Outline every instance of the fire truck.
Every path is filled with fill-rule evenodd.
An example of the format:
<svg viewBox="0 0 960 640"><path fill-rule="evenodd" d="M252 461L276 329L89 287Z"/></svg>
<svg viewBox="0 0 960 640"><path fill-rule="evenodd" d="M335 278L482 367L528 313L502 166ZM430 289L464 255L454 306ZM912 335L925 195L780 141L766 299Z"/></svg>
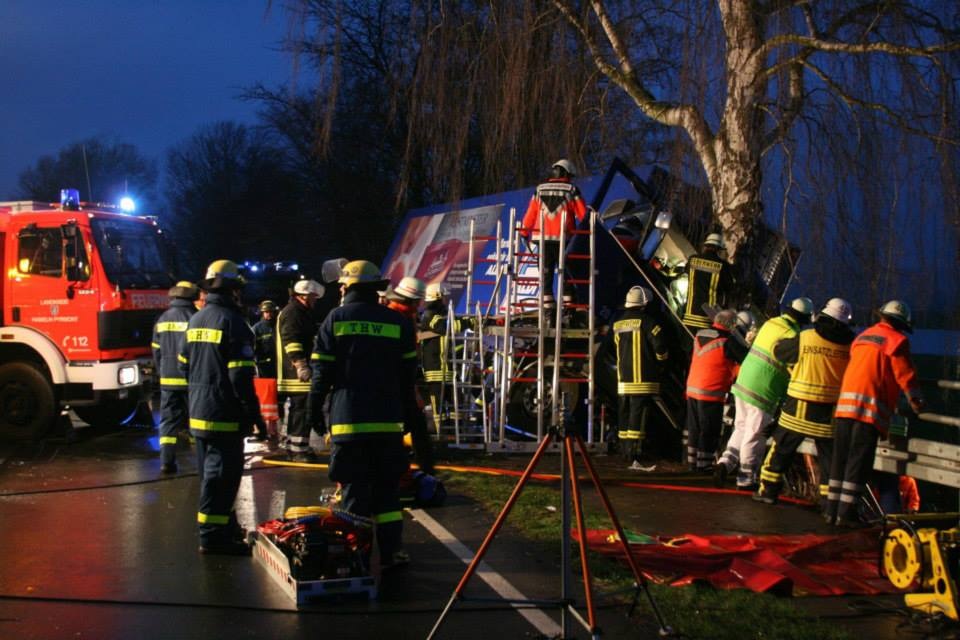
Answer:
<svg viewBox="0 0 960 640"><path fill-rule="evenodd" d="M154 380L150 346L153 322L168 302L167 289L173 284L166 245L155 219L132 215L107 205L81 204L76 190L64 190L60 205L32 201L0 202L0 261L4 274L0 295L0 440L36 440L48 433L66 406L90 424L123 423L131 418Z"/></svg>

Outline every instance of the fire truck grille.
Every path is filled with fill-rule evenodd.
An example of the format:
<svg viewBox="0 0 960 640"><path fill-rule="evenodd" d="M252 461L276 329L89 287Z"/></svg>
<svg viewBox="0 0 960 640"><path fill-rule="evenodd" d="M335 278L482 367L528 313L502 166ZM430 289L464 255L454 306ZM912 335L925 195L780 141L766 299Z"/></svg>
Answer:
<svg viewBox="0 0 960 640"><path fill-rule="evenodd" d="M150 346L153 325L162 310L154 309L146 310L128 310L106 311L99 312L99 349L104 350Z"/></svg>

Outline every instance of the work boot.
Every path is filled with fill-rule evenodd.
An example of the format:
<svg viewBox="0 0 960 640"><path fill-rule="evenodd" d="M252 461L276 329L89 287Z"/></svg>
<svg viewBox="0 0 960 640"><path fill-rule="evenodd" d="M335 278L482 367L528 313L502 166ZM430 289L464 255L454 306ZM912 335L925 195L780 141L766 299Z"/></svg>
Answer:
<svg viewBox="0 0 960 640"><path fill-rule="evenodd" d="M169 462L161 464L161 473L166 474L173 474L177 473L178 469L178 464L174 461L175 462Z"/></svg>
<svg viewBox="0 0 960 640"><path fill-rule="evenodd" d="M287 457L290 462L313 464L319 464L322 462L313 450L305 452L289 453Z"/></svg>
<svg viewBox="0 0 960 640"><path fill-rule="evenodd" d="M726 483L729 471L724 463L720 462L716 466L713 473L715 486L722 489Z"/></svg>
<svg viewBox="0 0 960 640"><path fill-rule="evenodd" d="M770 505L776 504L778 500L778 495L771 491L765 491L762 487L752 495L752 499L755 501Z"/></svg>

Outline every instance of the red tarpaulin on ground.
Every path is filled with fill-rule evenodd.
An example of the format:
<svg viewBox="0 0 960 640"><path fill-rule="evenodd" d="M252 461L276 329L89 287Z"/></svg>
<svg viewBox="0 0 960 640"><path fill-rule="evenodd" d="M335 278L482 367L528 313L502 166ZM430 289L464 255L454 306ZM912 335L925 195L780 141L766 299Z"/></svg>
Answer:
<svg viewBox="0 0 960 640"><path fill-rule="evenodd" d="M709 536L686 535L679 538L659 539L627 535L631 540L630 549L640 569L675 587L702 581L723 589L745 588L760 592L800 595L827 595L901 593L877 572L879 545L877 531L858 531L841 535L805 535ZM613 530L587 530L588 547L604 554L622 556L622 548Z"/></svg>

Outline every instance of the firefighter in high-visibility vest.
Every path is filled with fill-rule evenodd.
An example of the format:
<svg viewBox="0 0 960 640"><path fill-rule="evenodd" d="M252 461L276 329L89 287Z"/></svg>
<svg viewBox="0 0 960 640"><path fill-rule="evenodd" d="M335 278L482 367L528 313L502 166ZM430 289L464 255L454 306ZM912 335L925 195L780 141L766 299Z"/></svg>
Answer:
<svg viewBox="0 0 960 640"><path fill-rule="evenodd" d="M788 366L774 356L774 348L779 341L795 337L803 326L810 322L814 306L809 298L802 297L793 300L782 315L772 318L762 325L742 365L731 390L735 403L735 417L734 430L715 469L715 480L719 487L725 483L727 475L739 466L736 482L739 489L753 492L758 488L758 475L765 447L764 429L772 423L776 411L785 394L789 378Z"/></svg>
<svg viewBox="0 0 960 640"><path fill-rule="evenodd" d="M723 412L726 398L747 350L746 346L731 335L738 318L733 310L724 310L717 313L710 328L699 330L694 338L691 364L686 383L687 413L686 419L687 437L687 464L691 471L712 472L718 456L722 428Z"/></svg>
<svg viewBox="0 0 960 640"><path fill-rule="evenodd" d="M249 555L250 550L236 516L234 504L242 476L244 437L252 432L253 425L261 418L253 381L255 373L253 335L240 310L240 294L244 281L235 262L218 259L208 267L202 286L208 293L204 307L190 319L182 349L178 357L181 369L188 382L190 430L196 441L200 479L200 498L197 516L201 554Z"/></svg>
<svg viewBox="0 0 960 640"><path fill-rule="evenodd" d="M173 473L177 472L176 449L178 433L188 428L187 382L180 370L177 358L180 352L189 320L196 311L194 304L199 295L199 288L191 282L179 281L169 291L170 304L168 309L160 315L154 326L151 346L156 369L159 375L161 403L160 409L159 441L162 473Z"/></svg>
<svg viewBox="0 0 960 640"><path fill-rule="evenodd" d="M624 314L613 324L612 330L617 359L618 391L619 400L618 435L622 454L631 461L630 470L644 470L641 458L649 412L655 406L655 399L660 393L661 370L670 353L663 339L663 330L655 316L645 311L652 298L651 290L641 286L634 286L626 294Z"/></svg>
<svg viewBox="0 0 960 640"><path fill-rule="evenodd" d="M829 300L818 316L813 327L802 331L795 337L782 340L774 347L774 357L792 367L792 371L777 426L773 435L774 443L768 452L760 473L760 488L754 495L755 500L769 504L776 503L783 485L783 475L789 467L798 448L805 438L812 438L816 444L820 478L819 492L822 500L821 508L825 508L833 448L833 414L840 391L840 384L849 360L850 343L854 340L854 333L850 327L852 319L852 307L846 300L835 298Z"/></svg>
<svg viewBox="0 0 960 640"><path fill-rule="evenodd" d="M563 219L566 215L565 239L566 246L570 246L575 228L586 215L587 208L579 189L571 182L576 175L576 170L572 162L566 159L561 159L552 164L550 176L547 181L539 185L531 199L521 223L523 236L538 246L542 254L543 270L540 281L540 287L543 294L544 309L555 305L554 288L554 276L560 260L560 239ZM563 294L564 302L572 302L572 288L565 283ZM543 229L540 229L541 212L543 220Z"/></svg>
<svg viewBox="0 0 960 640"><path fill-rule="evenodd" d="M687 264L687 293L682 322L693 331L711 326L711 320L704 306L721 307L728 304L728 295L733 285L730 265L721 257L720 252L724 247L724 241L721 233L710 233L704 241L700 254L691 257Z"/></svg>
<svg viewBox="0 0 960 640"><path fill-rule="evenodd" d="M348 512L372 518L375 523L382 569L406 563L408 557L402 549L402 513L399 500L399 480L410 464L402 442L404 420L415 404L416 347L414 326L406 317L378 303L378 293L387 284L374 264L362 259L344 265L340 279L344 302L327 316L318 333L311 359L314 371L309 408L311 415L321 409L324 398L329 394L329 424L333 444L328 477L342 486L342 505Z"/></svg>
<svg viewBox="0 0 960 640"><path fill-rule="evenodd" d="M277 426L280 416L276 376L276 340L275 336L278 307L272 300L264 300L258 306L262 318L252 326L255 342L255 359L257 374L255 385L262 413L265 428L257 428L253 437L258 442L277 435Z"/></svg>
<svg viewBox="0 0 960 640"><path fill-rule="evenodd" d="M850 361L843 376L835 412L834 449L828 488L827 520L841 526L858 526L860 522L856 507L858 499L866 487L866 480L873 466L878 435L886 435L901 391L905 394L912 410L920 414L924 406L914 366L910 354L908 333L912 333L912 319L909 307L903 301L893 300L879 308L880 321L864 331L855 338L850 349Z"/></svg>
<svg viewBox="0 0 960 640"><path fill-rule="evenodd" d="M381 293L387 307L396 311L407 318L416 326L419 321L419 309L426 292L426 286L421 280L410 276L404 276L395 287L390 287ZM435 475L433 450L423 409L424 405L421 396L418 392L416 408L406 418L404 422L404 432L410 434L414 454L419 468L430 475Z"/></svg>
<svg viewBox="0 0 960 640"><path fill-rule="evenodd" d="M324 287L314 280L302 279L295 283L289 303L280 311L277 322L276 356L278 361L277 374L277 384L279 396L289 400L286 417L288 458L294 462L318 464L319 460L309 445L311 429L315 429L321 436L326 432L322 421L312 425L307 422L307 400L310 389L311 371L309 357L317 330L317 324L311 310L318 299L324 295ZM318 412L313 418L321 420L323 415Z"/></svg>
<svg viewBox="0 0 960 640"><path fill-rule="evenodd" d="M458 334L468 329L474 329L475 321L468 317L455 317L448 323L450 294L446 287L439 283L434 283L427 286L425 294L425 305L420 324L420 342L422 366L435 422L439 424L444 413L444 407L449 399L445 393L445 386L453 383L454 370L452 362L464 348L462 342L451 349L448 331Z"/></svg>

